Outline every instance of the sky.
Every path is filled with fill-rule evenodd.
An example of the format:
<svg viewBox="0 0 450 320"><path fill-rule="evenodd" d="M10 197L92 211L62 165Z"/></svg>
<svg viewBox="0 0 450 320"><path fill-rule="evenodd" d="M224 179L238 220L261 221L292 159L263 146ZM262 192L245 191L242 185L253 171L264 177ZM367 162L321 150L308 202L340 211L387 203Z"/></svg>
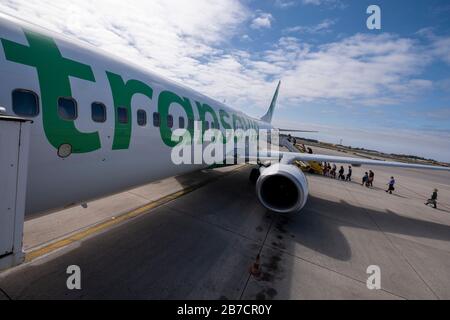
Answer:
<svg viewBox="0 0 450 320"><path fill-rule="evenodd" d="M277 127L320 131L302 136L329 142L378 150L391 153L410 154L450 162L450 0L391 0L387 1L345 0L206 0L185 1L165 0L140 1L98 0L0 0L0 11L13 15L96 46L130 61L138 61L142 66L181 83L255 117L260 117L266 112L278 81L283 81L273 122ZM368 30L366 22L368 5L378 5L381 10L381 30Z"/></svg>

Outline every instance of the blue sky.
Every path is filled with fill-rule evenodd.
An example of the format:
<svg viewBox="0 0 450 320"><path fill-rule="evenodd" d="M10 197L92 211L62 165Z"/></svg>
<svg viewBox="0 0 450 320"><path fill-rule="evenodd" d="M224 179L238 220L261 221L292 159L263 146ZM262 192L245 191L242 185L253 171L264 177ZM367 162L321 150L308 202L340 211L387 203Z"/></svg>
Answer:
<svg viewBox="0 0 450 320"><path fill-rule="evenodd" d="M0 10L89 43L129 60L138 61L143 66L244 111L257 118L265 113L279 78L283 82L274 122L281 127L319 130L321 133L306 136L336 143L343 138L344 144L390 152L414 154L450 162L450 1L434 0L347 1L343 0L198 0L194 1L156 0L151 1L87 0L0 0ZM366 8L372 4L380 5L382 24L382 30L368 30Z"/></svg>
<svg viewBox="0 0 450 320"><path fill-rule="evenodd" d="M247 32L252 41L233 40L232 45L249 51L260 50L276 41L282 36L292 36L302 42L311 43L316 46L335 42L358 33L372 35L390 34L396 37L410 39L426 52L436 36L448 39L450 32L450 1L408 1L404 0L388 1L319 1L308 4L298 1L287 1L276 1L258 1L248 3L256 10L271 13L271 27L263 30L248 28ZM305 102L291 108L284 108L277 113L277 119L282 124L286 118L333 127L351 127L356 129L382 130L390 133L393 138L400 132L407 134L407 130L412 130L419 134L423 131L436 131L436 137L447 139L450 128L450 76L449 45L446 41L442 49L448 55L428 61L425 66L417 66L420 70L409 79L422 79L430 81L430 87L416 95L412 94L392 103L380 104L375 101L369 105L354 99L343 105L330 100ZM426 145L421 144L414 147L415 141L411 141L411 146L401 146L387 141L380 141L375 137L373 141L368 137L351 137L358 132L344 133L340 130L331 130L327 128L327 134L306 135L312 138L317 137L336 143L343 137L344 143L370 147L393 152L413 153L427 156L420 148L428 149ZM382 15L382 30L368 30L366 26L366 8L372 4L380 5ZM430 156L449 161L450 139L446 151L437 147ZM382 138L389 139L389 133ZM298 32L292 31L297 27ZM380 92L381 99L384 93ZM288 124L296 122L291 120Z"/></svg>

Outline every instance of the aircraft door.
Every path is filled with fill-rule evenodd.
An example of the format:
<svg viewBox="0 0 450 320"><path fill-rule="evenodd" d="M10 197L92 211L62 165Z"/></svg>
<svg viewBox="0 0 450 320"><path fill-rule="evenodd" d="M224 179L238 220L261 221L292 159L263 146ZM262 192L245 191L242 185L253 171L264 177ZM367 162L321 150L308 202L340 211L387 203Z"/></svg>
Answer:
<svg viewBox="0 0 450 320"><path fill-rule="evenodd" d="M1 121L0 126L0 257L13 251L14 222L14 216L16 201L17 177L17 171L19 151L20 123L5 121Z"/></svg>
<svg viewBox="0 0 450 320"><path fill-rule="evenodd" d="M0 116L0 269L11 266L18 263L22 255L22 243L25 203L26 181L28 161L28 150L29 122L23 119L4 116Z"/></svg>

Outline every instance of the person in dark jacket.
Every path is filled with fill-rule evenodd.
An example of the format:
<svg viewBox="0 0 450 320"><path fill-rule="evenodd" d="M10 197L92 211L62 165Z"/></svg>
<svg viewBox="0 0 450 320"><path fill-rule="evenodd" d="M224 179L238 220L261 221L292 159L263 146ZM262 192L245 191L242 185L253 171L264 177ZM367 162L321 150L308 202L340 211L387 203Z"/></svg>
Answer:
<svg viewBox="0 0 450 320"><path fill-rule="evenodd" d="M374 173L371 169L369 172L369 178L367 182L367 187L373 187L374 177Z"/></svg>
<svg viewBox="0 0 450 320"><path fill-rule="evenodd" d="M437 201L438 193L438 189L434 189L434 191L430 199L429 198L425 204L425 205L429 206L428 205L432 204L435 209L437 208Z"/></svg>
<svg viewBox="0 0 450 320"><path fill-rule="evenodd" d="M362 186L366 185L366 187L369 179L369 173L367 172L365 172L365 174L362 180Z"/></svg>
<svg viewBox="0 0 450 320"><path fill-rule="evenodd" d="M344 174L345 170L343 166L342 165L339 171L339 174L338 179L341 180L345 180L345 178Z"/></svg>
<svg viewBox="0 0 450 320"><path fill-rule="evenodd" d="M352 179L352 168L353 167L349 166L348 171L348 173L346 177L346 181L350 181L351 183Z"/></svg>

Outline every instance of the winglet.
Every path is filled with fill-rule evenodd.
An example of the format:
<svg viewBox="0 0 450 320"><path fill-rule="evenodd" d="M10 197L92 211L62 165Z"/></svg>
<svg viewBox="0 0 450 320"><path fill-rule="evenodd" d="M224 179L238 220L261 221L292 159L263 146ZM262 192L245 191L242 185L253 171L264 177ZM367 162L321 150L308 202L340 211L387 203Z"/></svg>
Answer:
<svg viewBox="0 0 450 320"><path fill-rule="evenodd" d="M280 87L281 85L281 81L279 81L277 88L272 100L270 107L268 111L260 120L268 123L270 123L272 122L273 114L277 101Z"/></svg>

